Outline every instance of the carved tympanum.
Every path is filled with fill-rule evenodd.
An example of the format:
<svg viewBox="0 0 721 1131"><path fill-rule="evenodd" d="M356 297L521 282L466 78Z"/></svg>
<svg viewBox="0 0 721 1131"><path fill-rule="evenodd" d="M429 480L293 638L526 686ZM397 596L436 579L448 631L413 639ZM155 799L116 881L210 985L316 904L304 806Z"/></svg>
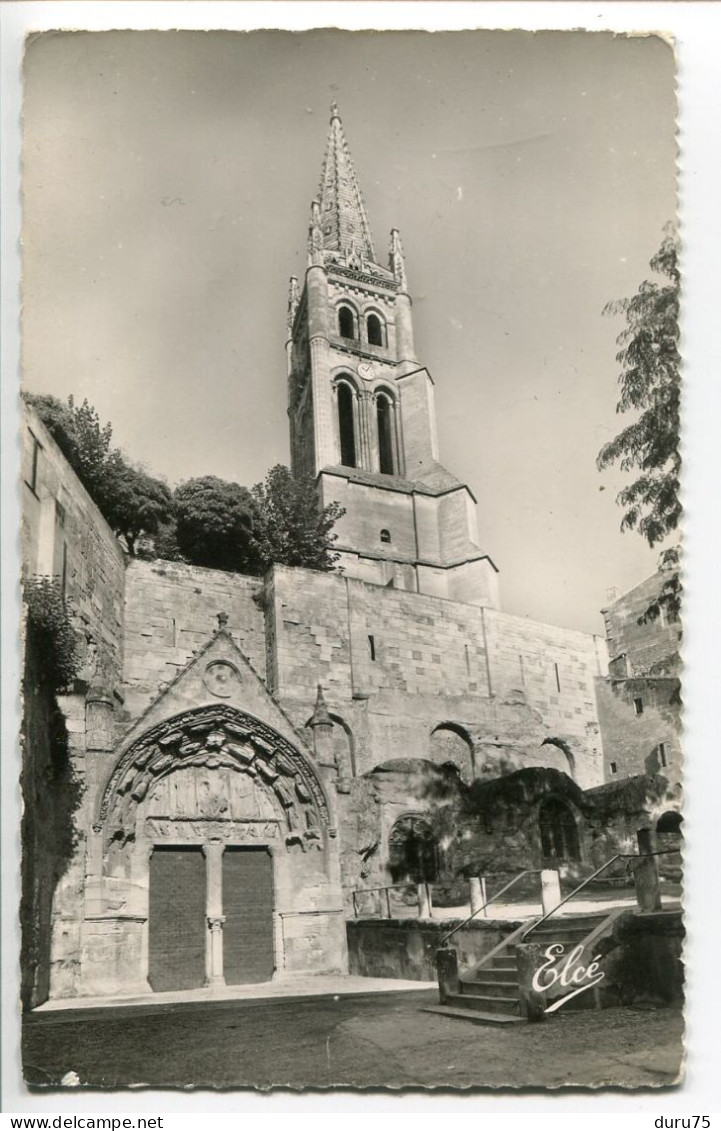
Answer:
<svg viewBox="0 0 721 1131"><path fill-rule="evenodd" d="M203 767L211 771L225 768L248 776L267 792L272 794L283 815L287 843L322 847L322 828L329 824L329 816L324 795L310 763L288 740L258 719L234 708L218 705L184 713L153 728L133 743L119 761L104 792L99 812L97 829L104 831L106 840L123 843L134 838L138 807L162 779L189 767ZM223 818L222 799L210 797L210 811L203 815L210 819Z"/></svg>

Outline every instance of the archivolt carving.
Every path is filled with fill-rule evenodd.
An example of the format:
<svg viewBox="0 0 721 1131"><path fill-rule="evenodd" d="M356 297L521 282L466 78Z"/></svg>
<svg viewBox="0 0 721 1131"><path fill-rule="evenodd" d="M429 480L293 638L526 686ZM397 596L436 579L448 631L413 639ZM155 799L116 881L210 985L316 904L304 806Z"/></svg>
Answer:
<svg viewBox="0 0 721 1131"><path fill-rule="evenodd" d="M275 794L285 816L286 842L322 848L321 827L329 824L327 803L312 768L300 752L272 728L250 715L228 706L213 705L184 713L149 730L126 751L113 772L102 797L96 831L104 831L106 840L124 843L134 837L137 809L155 782L177 770L193 766L202 766L212 770L223 766L254 778Z"/></svg>

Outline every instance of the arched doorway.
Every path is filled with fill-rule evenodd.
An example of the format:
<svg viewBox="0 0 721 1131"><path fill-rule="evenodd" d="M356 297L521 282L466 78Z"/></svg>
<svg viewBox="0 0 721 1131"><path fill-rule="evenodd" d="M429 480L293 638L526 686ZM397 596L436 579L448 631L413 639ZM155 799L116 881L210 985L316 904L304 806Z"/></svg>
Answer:
<svg viewBox="0 0 721 1131"><path fill-rule="evenodd" d="M395 822L389 837L389 869L394 883L409 882L419 883L436 881L439 873L439 854L438 843L428 820L418 815L406 815Z"/></svg>
<svg viewBox="0 0 721 1131"><path fill-rule="evenodd" d="M539 827L542 855L544 863L552 864L576 862L580 860L580 841L575 817L569 806L560 799L552 798L543 802L539 811Z"/></svg>
<svg viewBox="0 0 721 1131"><path fill-rule="evenodd" d="M135 741L119 759L100 799L90 856L89 882L118 953L110 964L108 948L87 954L83 978L87 985L99 982L111 993L125 987L182 991L203 986L270 981L276 969L304 969L309 957L306 949L282 931L282 916L303 909L304 891L317 888L307 907L315 909L319 891L325 891L328 908L336 907L341 891L330 867L329 814L325 794L313 767L301 749L263 721L229 705L202 707L156 725ZM336 923L322 920L331 965Z"/></svg>

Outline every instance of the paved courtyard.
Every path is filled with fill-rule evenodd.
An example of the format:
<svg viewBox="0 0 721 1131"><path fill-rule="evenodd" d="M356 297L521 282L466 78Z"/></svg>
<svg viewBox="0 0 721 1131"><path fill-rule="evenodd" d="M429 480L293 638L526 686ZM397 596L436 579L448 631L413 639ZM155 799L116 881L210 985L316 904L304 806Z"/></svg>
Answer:
<svg viewBox="0 0 721 1131"><path fill-rule="evenodd" d="M628 1008L560 1014L542 1024L514 1026L509 1032L423 1012L423 1006L437 1002L437 990L269 1000L255 998L36 1012L24 1018L23 1059L26 1081L33 1086L54 1086L69 1072L76 1072L82 1085L95 1088L131 1085L259 1088L492 1087L624 1086L642 1088L672 1085L678 1079L682 1054L682 1019L677 1010Z"/></svg>

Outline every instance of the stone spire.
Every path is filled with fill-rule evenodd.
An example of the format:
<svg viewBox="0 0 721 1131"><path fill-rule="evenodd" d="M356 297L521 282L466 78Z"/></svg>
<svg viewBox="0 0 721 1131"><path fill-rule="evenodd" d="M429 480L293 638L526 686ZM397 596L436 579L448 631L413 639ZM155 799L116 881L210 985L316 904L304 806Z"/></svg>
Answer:
<svg viewBox="0 0 721 1131"><path fill-rule="evenodd" d="M324 250L336 253L347 260L351 258L376 262L375 251L365 206L335 100L331 107L331 121L319 192L320 212Z"/></svg>

